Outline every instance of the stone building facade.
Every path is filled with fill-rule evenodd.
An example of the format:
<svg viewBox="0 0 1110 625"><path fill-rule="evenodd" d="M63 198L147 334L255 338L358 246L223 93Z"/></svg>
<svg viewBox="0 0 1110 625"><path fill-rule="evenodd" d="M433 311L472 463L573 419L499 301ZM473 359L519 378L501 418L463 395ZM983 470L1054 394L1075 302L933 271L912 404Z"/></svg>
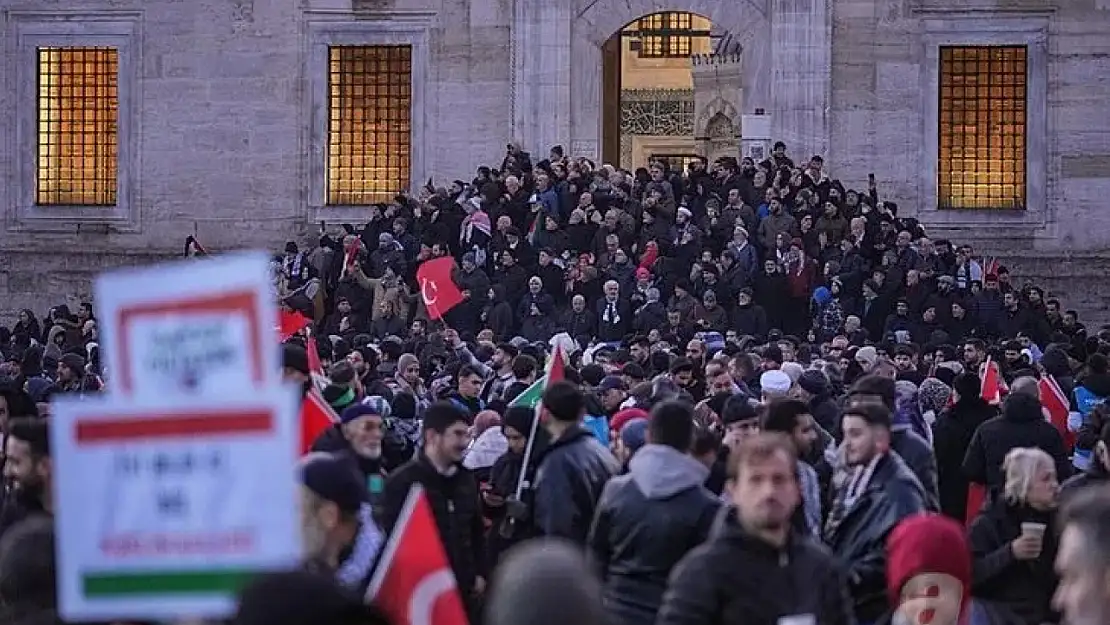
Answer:
<svg viewBox="0 0 1110 625"><path fill-rule="evenodd" d="M1099 0L501 0L0 0L0 176L4 227L0 236L0 316L88 296L91 278L102 268L178 255L185 236L193 233L211 250L247 246L276 248L287 239L309 241L318 223L365 220L367 208L329 203L329 56L334 46L400 46L407 69L403 179L414 184L469 176L478 163L499 163L508 142L515 139L535 154L559 143L575 154L600 157L603 132L603 47L613 34L638 18L665 10L696 13L742 46L743 116L763 110L768 136L785 141L794 156L823 155L833 175L860 189L872 171L886 196L942 234L1000 255L1023 277L1044 281L1087 315L1102 315L1110 298L1099 281L1110 267L1110 212L1103 210L1110 186L1110 6ZM951 175L953 156L939 136L952 132L941 110L951 46L1018 49L1022 60L1024 124L1019 130L998 130L1000 138L1021 143L1019 182L1008 171L998 179L1021 191L1020 207L942 209L941 177ZM42 201L43 59L71 48L113 49L115 143L110 156L116 167L111 201L94 206ZM993 173L983 171L982 184L994 183ZM1013 123L987 115L988 125ZM728 127L716 116L714 133Z"/></svg>

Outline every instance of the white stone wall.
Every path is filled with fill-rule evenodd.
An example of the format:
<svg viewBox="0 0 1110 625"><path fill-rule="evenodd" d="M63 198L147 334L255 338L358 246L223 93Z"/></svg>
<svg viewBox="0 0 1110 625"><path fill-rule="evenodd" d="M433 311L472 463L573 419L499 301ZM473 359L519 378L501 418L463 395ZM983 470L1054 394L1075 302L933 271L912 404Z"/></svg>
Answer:
<svg viewBox="0 0 1110 625"><path fill-rule="evenodd" d="M745 115L763 107L772 117L772 131L798 159L825 152L832 174L861 189L870 170L906 214L919 214L945 234L1013 252L1035 248L1039 264L1070 250L1097 255L1110 246L1110 114L1110 11L1094 0L615 0L190 0L0 0L0 205L4 208L0 252L0 320L26 305L39 312L68 296L86 296L90 278L102 267L179 254L184 237L195 233L207 247L278 246L286 239L310 240L318 218L334 222L359 217L313 206L314 99L324 67L309 70L320 33L339 30L370 42L405 36L420 41L415 139L424 151L414 158L416 180L469 178L479 163L499 164L506 142L520 138L539 158L556 142L576 153L597 155L600 136L600 46L612 33L642 15L663 10L688 10L711 19L715 29L731 31L744 46ZM128 205L100 220L95 211L29 213L21 191L27 144L20 140L20 116L28 112L26 76L27 32L80 36L100 28L103 36L131 37L130 71L121 84L132 104ZM942 215L927 210L934 138L928 112L932 46L966 35L972 43L1014 40L1037 47L1029 62L1043 73L1043 93L1031 95L1031 111L1040 110L1041 143L1030 142L1030 179L1040 170L1039 206L1023 215L979 214ZM358 24L349 25L352 3L360 9ZM130 21L135 31L107 26ZM62 13L80 21L67 25Z"/></svg>
<svg viewBox="0 0 1110 625"><path fill-rule="evenodd" d="M849 186L865 189L867 172L874 171L881 186L906 214L916 214L943 235L980 241L981 245L1020 255L1022 249L1049 253L1100 252L1110 247L1110 213L1103 208L1110 189L1110 118L1105 111L1110 92L1110 14L1091 1L986 0L958 3L935 0L836 0L834 10L830 169ZM1028 173L1030 180L1030 209L1023 214L943 212L931 210L928 200L936 194L933 179L927 172L935 167L935 46L962 42L969 44L1016 43L1029 45Z"/></svg>
<svg viewBox="0 0 1110 625"><path fill-rule="evenodd" d="M424 60L414 94L421 93L412 122L424 148L414 159L414 180L470 178L477 163L498 163L511 136L510 45L511 0L355 0L364 11L353 25L351 0L306 0L299 2L243 0L0 0L0 206L4 207L0 251L0 320L7 321L13 310L29 306L41 313L52 304L88 296L90 279L104 267L179 255L186 235L194 234L211 250L250 246L278 249L287 240L310 241L318 218L337 223L360 215L310 207L314 158L322 158L312 124L312 85L319 85L327 66L313 68L312 38L319 24L359 33L371 44L385 37L415 37L412 24L421 25ZM53 211L45 221L25 205L23 177L32 172L33 143L19 133L34 121L33 48L48 40L31 37L44 32L66 37L58 45L96 45L81 40L103 22L136 24L126 55L134 64L121 78L121 98L132 103L123 120L136 140L126 164L130 204L116 215L110 210Z"/></svg>

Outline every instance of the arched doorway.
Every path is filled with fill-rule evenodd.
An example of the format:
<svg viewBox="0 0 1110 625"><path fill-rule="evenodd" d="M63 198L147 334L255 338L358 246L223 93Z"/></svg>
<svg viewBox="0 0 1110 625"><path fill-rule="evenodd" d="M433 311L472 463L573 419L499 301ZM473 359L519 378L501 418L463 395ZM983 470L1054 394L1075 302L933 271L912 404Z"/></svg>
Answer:
<svg viewBox="0 0 1110 625"><path fill-rule="evenodd" d="M694 86L690 57L711 53L713 43L710 20L705 17L686 11L663 11L639 17L613 34L602 47L602 161L628 168L644 166L650 158L666 156L677 165L696 154L694 127Z"/></svg>
<svg viewBox="0 0 1110 625"><path fill-rule="evenodd" d="M831 84L832 0L808 0L804 3L757 0L743 0L739 3L716 0L544 0L543 2L514 2L512 60L512 102L513 136L535 153L544 153L552 145L569 143L571 153L600 160L603 149L603 49L612 36L639 18L665 11L684 11L707 18L715 31L730 34L743 49L744 107L738 114L749 115L761 109L767 113L771 135L786 142L792 153L827 154Z"/></svg>

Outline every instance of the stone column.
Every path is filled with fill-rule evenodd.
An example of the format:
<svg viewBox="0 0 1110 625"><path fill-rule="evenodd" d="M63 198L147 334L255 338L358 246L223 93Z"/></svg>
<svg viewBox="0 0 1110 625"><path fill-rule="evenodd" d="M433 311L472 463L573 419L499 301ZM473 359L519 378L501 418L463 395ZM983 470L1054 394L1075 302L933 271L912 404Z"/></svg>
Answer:
<svg viewBox="0 0 1110 625"><path fill-rule="evenodd" d="M830 0L772 0L771 36L773 53L772 105L772 132L775 139L784 141L796 162L806 160L814 154L827 154L829 137L828 125L831 85L832 33Z"/></svg>
<svg viewBox="0 0 1110 625"><path fill-rule="evenodd" d="M532 153L534 160L545 158L551 146L562 143L569 150L571 105L570 94L571 25L573 20L573 12L570 0L515 0L511 47L512 57L512 103L513 137L522 142L524 148Z"/></svg>

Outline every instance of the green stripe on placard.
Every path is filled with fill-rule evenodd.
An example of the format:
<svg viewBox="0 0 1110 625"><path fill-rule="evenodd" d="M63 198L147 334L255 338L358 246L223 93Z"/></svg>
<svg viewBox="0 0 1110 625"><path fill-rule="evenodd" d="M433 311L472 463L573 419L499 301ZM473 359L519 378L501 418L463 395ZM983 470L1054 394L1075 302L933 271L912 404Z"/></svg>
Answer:
<svg viewBox="0 0 1110 625"><path fill-rule="evenodd" d="M83 594L88 598L103 597L166 595L183 595L236 593L258 572L254 570L229 569L225 570L164 571L99 572L86 574L82 576Z"/></svg>

